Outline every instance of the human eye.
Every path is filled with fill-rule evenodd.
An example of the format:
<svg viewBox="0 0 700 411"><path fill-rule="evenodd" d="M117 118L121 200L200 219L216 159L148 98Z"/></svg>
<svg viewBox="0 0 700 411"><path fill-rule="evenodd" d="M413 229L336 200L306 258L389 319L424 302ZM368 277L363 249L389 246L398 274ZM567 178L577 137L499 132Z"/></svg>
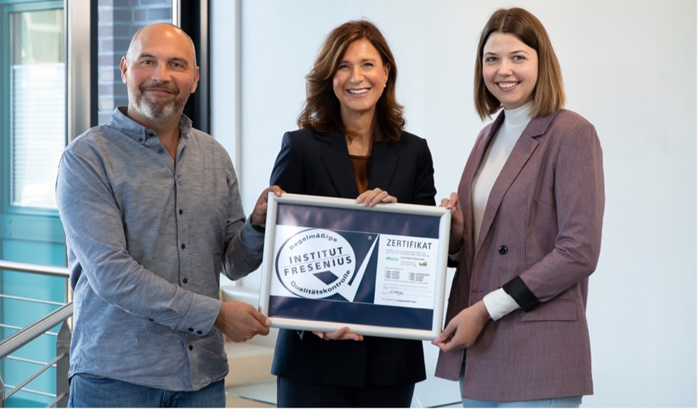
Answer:
<svg viewBox="0 0 700 411"><path fill-rule="evenodd" d="M494 56L485 56L484 58L484 62L487 63L493 63L497 61L497 58Z"/></svg>
<svg viewBox="0 0 700 411"><path fill-rule="evenodd" d="M370 68L375 66L374 63L370 62L365 62L364 64L363 62L363 67L367 67Z"/></svg>
<svg viewBox="0 0 700 411"><path fill-rule="evenodd" d="M338 68L338 70L344 70L349 69L349 65L346 63L341 63Z"/></svg>
<svg viewBox="0 0 700 411"><path fill-rule="evenodd" d="M514 57L513 55L513 60L517 62L526 60L525 56L519 55L515 55Z"/></svg>
<svg viewBox="0 0 700 411"><path fill-rule="evenodd" d="M140 65L146 66L154 64L152 59L144 58L146 59L141 59L139 62Z"/></svg>

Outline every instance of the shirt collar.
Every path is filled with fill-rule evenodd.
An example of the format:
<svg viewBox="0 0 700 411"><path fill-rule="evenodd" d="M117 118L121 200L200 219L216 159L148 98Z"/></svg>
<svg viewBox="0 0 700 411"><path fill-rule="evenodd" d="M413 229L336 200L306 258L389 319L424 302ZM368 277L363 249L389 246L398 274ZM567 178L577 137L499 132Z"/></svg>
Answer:
<svg viewBox="0 0 700 411"><path fill-rule="evenodd" d="M109 125L121 131L133 139L144 145L151 138L157 138L156 130L148 129L130 118L126 115L127 107L121 106L114 109L110 119ZM188 135L192 128L192 121L184 114L182 114L180 120L179 125L181 136L186 139L188 139Z"/></svg>
<svg viewBox="0 0 700 411"><path fill-rule="evenodd" d="M505 124L508 126L522 126L527 124L531 119L531 111L534 103L531 101L518 108L510 110L504 110L505 116Z"/></svg>

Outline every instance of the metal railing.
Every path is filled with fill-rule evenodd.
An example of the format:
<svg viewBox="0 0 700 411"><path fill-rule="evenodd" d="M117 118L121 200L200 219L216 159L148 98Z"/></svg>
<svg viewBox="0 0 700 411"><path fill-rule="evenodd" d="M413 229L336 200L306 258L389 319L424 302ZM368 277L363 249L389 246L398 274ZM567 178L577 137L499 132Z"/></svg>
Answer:
<svg viewBox="0 0 700 411"><path fill-rule="evenodd" d="M41 365L42 367L28 378L15 386L5 385L0 374L0 407L5 407L6 400L18 392L23 391L45 396L52 397L53 401L48 404L47 408L56 407L66 407L68 399L68 379L69 355L71 332L68 322L73 313L73 303L69 302L65 304L22 297L0 294L0 298L11 299L43 304L56 305L61 306L51 313L0 342L0 360L11 359ZM41 335L53 335L57 337L55 358L45 363L24 358L10 356L15 352ZM59 276L68 279L69 273L67 268L13 262L0 260L0 270L8 270L43 275ZM42 392L25 388L28 384L50 368L54 368L56 373L56 394ZM48 331L60 324L62 324L58 334ZM1 328L18 329L16 327L0 323ZM5 395L5 387L12 389Z"/></svg>

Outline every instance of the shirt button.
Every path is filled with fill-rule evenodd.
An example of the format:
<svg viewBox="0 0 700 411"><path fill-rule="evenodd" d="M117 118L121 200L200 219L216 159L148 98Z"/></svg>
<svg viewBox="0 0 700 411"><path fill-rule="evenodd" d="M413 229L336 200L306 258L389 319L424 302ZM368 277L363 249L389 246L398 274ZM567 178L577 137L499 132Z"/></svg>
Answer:
<svg viewBox="0 0 700 411"><path fill-rule="evenodd" d="M155 320L153 318L149 318L149 321L153 322Z"/></svg>
<svg viewBox="0 0 700 411"><path fill-rule="evenodd" d="M192 328L188 328L189 333L190 332L194 332L194 329Z"/></svg>
<svg viewBox="0 0 700 411"><path fill-rule="evenodd" d="M185 244L181 244L181 249L185 249L186 248Z"/></svg>
<svg viewBox="0 0 700 411"><path fill-rule="evenodd" d="M503 255L507 254L508 250L507 246L503 245L502 245L498 247L498 250L499 254Z"/></svg>
<svg viewBox="0 0 700 411"><path fill-rule="evenodd" d="M150 138L151 137L154 137L154 133L149 133Z"/></svg>
<svg viewBox="0 0 700 411"><path fill-rule="evenodd" d="M183 210L181 208L179 211L180 216L181 215L183 214Z"/></svg>
<svg viewBox="0 0 700 411"><path fill-rule="evenodd" d="M187 284L188 281L185 277L182 282L185 284Z"/></svg>
<svg viewBox="0 0 700 411"><path fill-rule="evenodd" d="M198 335L202 335L204 333L200 330L196 332Z"/></svg>
<svg viewBox="0 0 700 411"><path fill-rule="evenodd" d="M159 154L163 154L164 153L164 149L163 148L159 148L158 151Z"/></svg>
<svg viewBox="0 0 700 411"><path fill-rule="evenodd" d="M192 351L194 347L191 345L189 345L189 350Z"/></svg>

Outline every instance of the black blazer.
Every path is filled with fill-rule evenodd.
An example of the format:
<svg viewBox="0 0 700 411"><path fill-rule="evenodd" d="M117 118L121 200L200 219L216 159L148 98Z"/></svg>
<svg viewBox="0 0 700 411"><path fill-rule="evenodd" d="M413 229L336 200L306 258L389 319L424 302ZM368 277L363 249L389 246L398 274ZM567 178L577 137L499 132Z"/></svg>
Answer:
<svg viewBox="0 0 700 411"><path fill-rule="evenodd" d="M363 387L367 385L401 385L414 383L426 379L422 341L369 337L365 337L363 342L349 341L325 341L309 333L303 333L302 338L296 331L280 330L273 360L272 374L311 383L350 387ZM310 128L284 133L281 149L272 172L270 184L279 186L288 193L315 195L355 199L360 194L357 188L344 134L340 132L322 135ZM397 198L398 202L427 205L435 205L436 190L434 185L432 156L425 140L404 131L399 142L391 145L373 143L371 159L368 189L381 188Z"/></svg>

